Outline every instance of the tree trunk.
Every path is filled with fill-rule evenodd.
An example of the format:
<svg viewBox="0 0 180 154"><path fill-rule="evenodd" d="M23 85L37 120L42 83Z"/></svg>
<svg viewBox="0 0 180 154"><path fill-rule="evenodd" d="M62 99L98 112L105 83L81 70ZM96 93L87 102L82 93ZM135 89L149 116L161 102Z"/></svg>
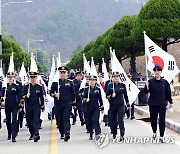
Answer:
<svg viewBox="0 0 180 154"><path fill-rule="evenodd" d="M121 56L117 56L117 58L121 64L122 66L122 57Z"/></svg>
<svg viewBox="0 0 180 154"><path fill-rule="evenodd" d="M130 72L135 79L137 73L136 68L136 53L132 48L131 52L130 63Z"/></svg>
<svg viewBox="0 0 180 154"><path fill-rule="evenodd" d="M167 38L165 38L164 40L163 38L162 45L162 49L167 52Z"/></svg>
<svg viewBox="0 0 180 154"><path fill-rule="evenodd" d="M99 63L98 72L102 72L102 60L100 58Z"/></svg>
<svg viewBox="0 0 180 154"><path fill-rule="evenodd" d="M108 73L110 70L111 65L110 67L109 62L111 60L107 59L106 58L105 64L106 62L106 66Z"/></svg>

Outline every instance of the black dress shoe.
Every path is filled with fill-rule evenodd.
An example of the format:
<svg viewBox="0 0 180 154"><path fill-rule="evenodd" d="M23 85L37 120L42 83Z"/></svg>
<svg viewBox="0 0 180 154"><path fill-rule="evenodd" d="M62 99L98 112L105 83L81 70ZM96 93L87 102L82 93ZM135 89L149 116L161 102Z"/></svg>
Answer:
<svg viewBox="0 0 180 154"><path fill-rule="evenodd" d="M85 121L81 122L81 126L84 126L85 122L83 122Z"/></svg>
<svg viewBox="0 0 180 154"><path fill-rule="evenodd" d="M124 141L124 137L122 135L120 138L120 142Z"/></svg>
<svg viewBox="0 0 180 154"><path fill-rule="evenodd" d="M91 135L90 134L89 140L93 140L93 136Z"/></svg>
<svg viewBox="0 0 180 154"><path fill-rule="evenodd" d="M131 120L135 119L135 117L131 117Z"/></svg>
<svg viewBox="0 0 180 154"><path fill-rule="evenodd" d="M64 134L61 134L60 140L61 139L65 139Z"/></svg>
<svg viewBox="0 0 180 154"><path fill-rule="evenodd" d="M34 139L32 134L29 139L29 140L33 140Z"/></svg>
<svg viewBox="0 0 180 154"><path fill-rule="evenodd" d="M12 142L16 142L16 139L14 138L12 138Z"/></svg>
<svg viewBox="0 0 180 154"><path fill-rule="evenodd" d="M10 138L12 137L8 135L8 140L12 139Z"/></svg>
<svg viewBox="0 0 180 154"><path fill-rule="evenodd" d="M38 135L39 136L34 136L34 142L38 142L39 139L40 141L40 136Z"/></svg>
<svg viewBox="0 0 180 154"><path fill-rule="evenodd" d="M68 134L66 134L64 140L66 142L70 139L70 135Z"/></svg>
<svg viewBox="0 0 180 154"><path fill-rule="evenodd" d="M72 125L75 125L76 123L77 122L73 122Z"/></svg>

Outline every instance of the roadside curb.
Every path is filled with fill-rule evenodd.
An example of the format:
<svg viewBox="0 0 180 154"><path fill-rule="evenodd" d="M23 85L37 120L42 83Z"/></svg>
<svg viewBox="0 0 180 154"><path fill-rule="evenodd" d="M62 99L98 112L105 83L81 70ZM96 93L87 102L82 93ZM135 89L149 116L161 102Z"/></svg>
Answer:
<svg viewBox="0 0 180 154"><path fill-rule="evenodd" d="M176 122L172 121L174 120L168 119L166 118L165 124L166 122L166 127L178 133L180 133L180 124ZM149 115L149 111L148 111L137 106L135 106L135 112L140 115L150 116Z"/></svg>

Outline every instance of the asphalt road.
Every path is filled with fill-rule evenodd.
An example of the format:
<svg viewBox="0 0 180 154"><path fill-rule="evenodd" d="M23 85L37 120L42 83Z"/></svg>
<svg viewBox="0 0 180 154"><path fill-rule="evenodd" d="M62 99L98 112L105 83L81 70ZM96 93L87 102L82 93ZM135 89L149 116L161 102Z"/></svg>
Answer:
<svg viewBox="0 0 180 154"><path fill-rule="evenodd" d="M97 154L95 153L102 154L110 154L108 153L117 154L123 153L128 154L155 154L153 153L160 154L180 154L180 134L175 133L167 129L165 135L166 143L158 143L158 138L156 143L152 143L151 140L152 132L149 124L142 121L136 120L132 120L126 119L125 122L126 133L125 136L125 143L121 143L118 139L114 141L112 139L112 135L108 132L111 132L109 128L104 126L104 123L101 124L103 134L99 140L95 142L94 140L92 141L89 140L89 134L86 133L85 126L80 126L79 122L76 123L76 125L71 127L71 139L67 142L60 140L60 136L57 127L56 129L55 121L51 122L46 119L43 123L42 127L44 127L40 130L41 140L37 143L28 140L29 136L28 130L25 126L21 129L17 138L17 142L13 143L7 140L7 132L5 124L3 124L3 128L0 131L0 154Z"/></svg>

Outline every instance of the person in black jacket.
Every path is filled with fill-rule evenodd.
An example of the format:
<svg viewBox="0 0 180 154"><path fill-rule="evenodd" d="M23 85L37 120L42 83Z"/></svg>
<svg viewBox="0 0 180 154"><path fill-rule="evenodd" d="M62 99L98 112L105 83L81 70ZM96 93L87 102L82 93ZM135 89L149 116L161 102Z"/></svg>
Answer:
<svg viewBox="0 0 180 154"><path fill-rule="evenodd" d="M127 107L130 107L128 98L125 84L121 83L120 84L119 72L113 72L113 82L109 84L108 88L106 92L106 96L109 101L110 105L110 119L111 123L110 123L113 135L113 139L115 139L117 134L117 120L119 125L120 131L120 140L123 141L124 139L125 129L124 124L124 120L125 106L124 99L125 99ZM118 116L118 120L117 118Z"/></svg>
<svg viewBox="0 0 180 154"><path fill-rule="evenodd" d="M83 108L84 118L87 132L86 130L86 133L89 133L88 123L87 114L87 104L83 99L84 92L85 88L83 88L79 87L82 89L79 89L79 95L81 98L83 102ZM89 85L89 83L90 73L86 73L85 76L86 80L85 87L88 87Z"/></svg>
<svg viewBox="0 0 180 154"><path fill-rule="evenodd" d="M25 100L25 104L26 114L27 124L29 128L30 136L29 140L33 140L34 138L34 142L38 142L36 141L40 140L39 129L40 123L40 119L41 109L43 113L44 112L45 106L44 107L44 102L43 89L41 85L37 84L37 72L29 72L30 82L31 83L25 84L25 86L23 88L22 98L21 102L23 103Z"/></svg>
<svg viewBox="0 0 180 154"><path fill-rule="evenodd" d="M72 108L72 105L75 110L76 106L76 102L74 86L73 82L71 80L67 79L67 73L68 69L66 67L63 66L58 68L59 72L60 70L60 79L58 80L58 84L57 82L53 82L51 88L50 94L55 100L55 106L57 118L58 123L59 131L61 135L61 139L64 139L64 141L68 141L70 138L70 116ZM65 138L64 136L65 134Z"/></svg>
<svg viewBox="0 0 180 154"><path fill-rule="evenodd" d="M79 95L79 90L81 83L81 72L79 71L77 72L76 73L76 77L73 81L75 89L76 103L76 105L79 116L81 122L81 126L83 126L85 123L83 110L83 106L81 97Z"/></svg>
<svg viewBox="0 0 180 154"><path fill-rule="evenodd" d="M145 88L145 93L150 93L150 96L148 102L149 107L150 115L151 126L153 131L153 139L155 139L157 135L157 121L158 115L159 115L160 141L161 142L163 142L163 138L165 129L165 123L166 107L169 100L170 106L170 107L174 106L171 104L173 104L171 94L170 86L167 80L161 78L162 68L158 65L156 65L153 70L155 75L155 78L151 79L146 83Z"/></svg>
<svg viewBox="0 0 180 154"><path fill-rule="evenodd" d="M0 97L0 130L2 128L1 119L1 96ZM1 81L2 77L0 77L0 94L1 94L2 84L2 79Z"/></svg>
<svg viewBox="0 0 180 154"><path fill-rule="evenodd" d="M103 112L104 110L103 103L101 95L101 91L100 88L96 86L97 78L97 76L90 75L90 84L89 86L85 88L84 93L83 99L85 103L86 101L87 106L86 106L87 111L88 127L90 134L90 138L88 139L92 140L93 138L93 127L95 130L96 139L98 139L100 134L101 134L101 130L99 122L100 112L101 111Z"/></svg>
<svg viewBox="0 0 180 154"><path fill-rule="evenodd" d="M7 87L3 87L1 92L1 96L2 100L0 100L5 102L5 108L6 120L6 124L8 132L8 140L10 140L12 136L12 142L16 142L17 130L17 113L19 109L20 111L20 94L18 85L14 83L14 72L8 72L7 75L8 80ZM12 118L11 116L12 114Z"/></svg>

